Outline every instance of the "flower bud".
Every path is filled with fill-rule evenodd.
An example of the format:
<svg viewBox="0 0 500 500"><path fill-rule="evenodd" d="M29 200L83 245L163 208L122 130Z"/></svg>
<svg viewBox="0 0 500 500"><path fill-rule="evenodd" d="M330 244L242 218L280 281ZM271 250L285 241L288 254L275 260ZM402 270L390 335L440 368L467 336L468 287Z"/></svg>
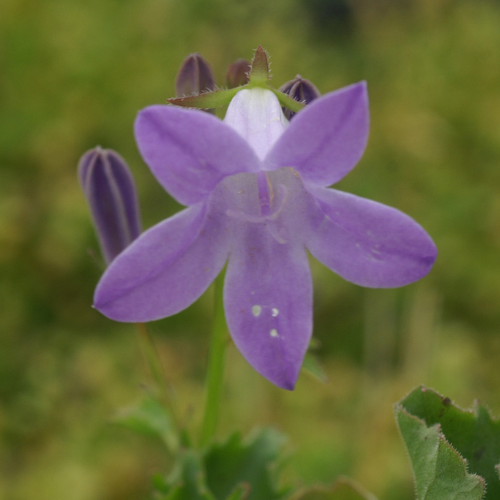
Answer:
<svg viewBox="0 0 500 500"><path fill-rule="evenodd" d="M283 84L279 89L282 92L288 95L295 100L301 102L308 104L321 95L315 85L307 79L303 79L299 74L294 79ZM283 107L283 111L287 119L291 120L291 119L296 113Z"/></svg>
<svg viewBox="0 0 500 500"><path fill-rule="evenodd" d="M249 80L249 73L251 69L251 65L247 60L241 59L237 59L234 63L230 64L226 73L226 81L228 88L233 88L241 86L246 84Z"/></svg>
<svg viewBox="0 0 500 500"><path fill-rule="evenodd" d="M187 57L182 64L177 75L175 85L177 98L214 90L215 88L215 79L211 68L208 62L198 53L194 53Z"/></svg>
<svg viewBox="0 0 500 500"><path fill-rule="evenodd" d="M122 157L112 150L108 150L97 147L86 152L80 160L78 167L78 176L86 198L90 207L92 217L104 259L108 264L135 239L140 235L141 229L139 208L134 180L128 167Z"/></svg>

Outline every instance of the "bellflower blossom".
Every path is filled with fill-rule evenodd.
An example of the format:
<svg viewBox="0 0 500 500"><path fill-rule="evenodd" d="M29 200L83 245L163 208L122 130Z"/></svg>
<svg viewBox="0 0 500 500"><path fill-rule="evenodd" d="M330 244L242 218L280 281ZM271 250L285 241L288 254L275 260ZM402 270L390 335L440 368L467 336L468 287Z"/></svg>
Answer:
<svg viewBox="0 0 500 500"><path fill-rule="evenodd" d="M342 179L356 164L362 155L367 141L369 116L366 86L361 82L320 97L297 114L289 125L276 97L270 90L255 88L240 90L230 103L224 121L201 111L161 105L151 106L140 112L135 123L135 134L141 154L162 186L179 202L188 208L148 230L112 262L95 291L95 307L111 319L128 322L145 322L172 315L186 308L202 295L227 262L224 290L224 305L228 327L235 344L246 359L258 372L279 387L293 390L312 332L312 285L307 250L322 263L347 280L365 287L397 287L416 281L428 273L436 258L436 247L424 229L408 216L393 208L327 187Z"/></svg>

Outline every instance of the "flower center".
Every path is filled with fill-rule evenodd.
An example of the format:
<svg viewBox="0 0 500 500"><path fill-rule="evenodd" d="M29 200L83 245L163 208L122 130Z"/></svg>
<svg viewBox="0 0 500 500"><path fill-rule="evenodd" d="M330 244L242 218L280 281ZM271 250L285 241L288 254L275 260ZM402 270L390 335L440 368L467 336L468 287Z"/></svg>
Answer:
<svg viewBox="0 0 500 500"><path fill-rule="evenodd" d="M259 200L258 213L254 214L230 208L225 211L227 216L238 221L255 224L263 224L268 232L281 244L287 243L286 231L279 219L283 212L287 204L289 195L286 186L282 184L278 184L275 190L268 174L264 172L257 173L258 198Z"/></svg>

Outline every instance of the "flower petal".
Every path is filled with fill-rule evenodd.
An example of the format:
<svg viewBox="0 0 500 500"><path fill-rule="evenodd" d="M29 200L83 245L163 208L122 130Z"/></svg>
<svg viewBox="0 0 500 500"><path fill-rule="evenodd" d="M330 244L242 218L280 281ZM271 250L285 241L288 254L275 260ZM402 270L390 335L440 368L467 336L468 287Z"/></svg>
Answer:
<svg viewBox="0 0 500 500"><path fill-rule="evenodd" d="M422 227L411 218L398 210L379 203L336 190L323 188L309 189L316 197L324 214L318 222L307 241L307 247L315 258L347 280L362 286L377 288L398 287L417 281L429 272L437 256L437 250L431 238Z"/></svg>
<svg viewBox="0 0 500 500"><path fill-rule="evenodd" d="M276 143L266 158L266 168L271 170L286 166L295 168L307 184L315 184L321 186L328 186L335 183L345 176L356 165L363 153L368 139L369 120L368 99L365 82L361 82L327 94L315 100L296 115L286 130Z"/></svg>
<svg viewBox="0 0 500 500"><path fill-rule="evenodd" d="M226 176L243 172L257 172L260 168L260 162L247 142L228 126L214 116L197 110L184 109L171 106L156 105L144 109L139 114L135 123L135 135L142 156L162 186L183 205L192 205L205 199L218 183Z"/></svg>
<svg viewBox="0 0 500 500"><path fill-rule="evenodd" d="M278 100L272 91L260 88L255 88L251 89L244 89L238 92L229 105L223 122L227 124L240 134L251 146L262 161L265 158L269 150L284 131L288 124Z"/></svg>
<svg viewBox="0 0 500 500"><path fill-rule="evenodd" d="M229 259L224 290L224 300L227 323L233 339L239 350L254 369L277 386L290 390L294 388L312 332L312 288L310 271L305 248L297 243L281 243L261 224L248 224L235 241Z"/></svg>
<svg viewBox="0 0 500 500"><path fill-rule="evenodd" d="M202 295L224 266L228 252L228 238L222 224L208 218L206 205L200 204L189 208L153 227L142 235L112 262L98 284L94 298L94 306L105 315L117 321L130 322L144 322L170 316L186 308Z"/></svg>

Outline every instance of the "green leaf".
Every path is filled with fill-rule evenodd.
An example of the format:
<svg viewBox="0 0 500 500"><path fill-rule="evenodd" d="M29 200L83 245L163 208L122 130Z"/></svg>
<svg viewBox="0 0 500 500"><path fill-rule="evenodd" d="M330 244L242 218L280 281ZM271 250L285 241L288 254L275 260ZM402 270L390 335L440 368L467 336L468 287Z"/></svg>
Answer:
<svg viewBox="0 0 500 500"><path fill-rule="evenodd" d="M492 419L488 409L476 402L471 410L463 410L452 404L450 398L444 398L434 391L421 387L410 394L403 402L407 411L424 420L429 425L439 424L447 440L468 462L470 472L481 476L486 480L487 492L485 499L500 499L500 484L497 467L500 463L500 421Z"/></svg>
<svg viewBox="0 0 500 500"><path fill-rule="evenodd" d="M487 493L485 499L500 499L500 485L495 467L500 460L500 429L498 421L493 421L485 408L479 405L473 410L464 411L454 406L448 398L444 398L432 390L421 387L416 389L395 406L396 418L411 459L417 494L417 500L482 500L485 490L485 478L488 485Z"/></svg>
<svg viewBox="0 0 500 500"><path fill-rule="evenodd" d="M174 452L178 447L178 438L175 432L170 415L160 401L150 394L146 394L142 400L137 405L121 410L112 421L135 432L149 437L158 438L165 444L169 451Z"/></svg>
<svg viewBox="0 0 500 500"><path fill-rule="evenodd" d="M347 478L339 478L333 486L328 488L319 486L308 488L297 493L291 500L377 500L374 496L364 490L363 488L353 481Z"/></svg>
<svg viewBox="0 0 500 500"><path fill-rule="evenodd" d="M195 450L183 450L181 455L172 473L165 481L161 488L164 494L158 497L161 500L215 500L214 497L207 488L205 482L205 477L201 457Z"/></svg>
<svg viewBox="0 0 500 500"><path fill-rule="evenodd" d="M286 492L278 489L275 483L273 468L286 439L279 433L271 429L265 429L260 431L247 440L243 440L240 433L235 433L224 443L211 445L206 451L204 459L207 484L217 500L225 500L233 495L235 488L246 483L250 489L246 500L277 500L282 498Z"/></svg>

